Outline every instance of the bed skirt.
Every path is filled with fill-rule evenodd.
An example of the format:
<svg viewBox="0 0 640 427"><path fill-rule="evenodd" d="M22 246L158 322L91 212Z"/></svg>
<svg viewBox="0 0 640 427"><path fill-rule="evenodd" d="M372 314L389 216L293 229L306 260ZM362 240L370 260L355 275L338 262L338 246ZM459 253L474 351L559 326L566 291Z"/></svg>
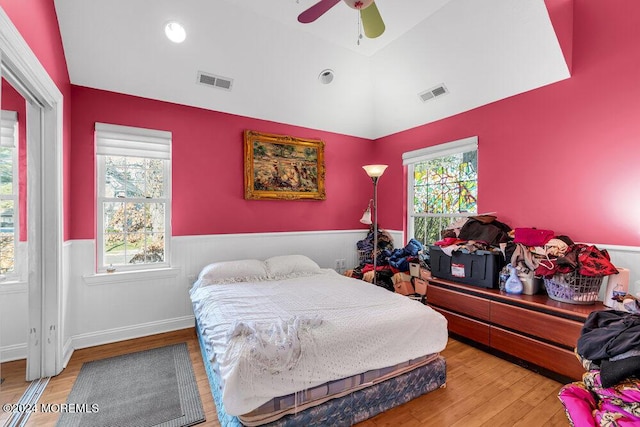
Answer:
<svg viewBox="0 0 640 427"><path fill-rule="evenodd" d="M279 419L262 425L272 427L326 426L350 426L358 423L445 385L446 379L446 364L443 356L439 356L434 360L426 365L417 368L413 370L338 398L332 399L318 405L293 414L286 415ZM229 415L225 412L222 400L219 378L206 353L205 346L197 323L196 329L205 368L216 407L219 420L222 427L240 427L245 426L238 417Z"/></svg>

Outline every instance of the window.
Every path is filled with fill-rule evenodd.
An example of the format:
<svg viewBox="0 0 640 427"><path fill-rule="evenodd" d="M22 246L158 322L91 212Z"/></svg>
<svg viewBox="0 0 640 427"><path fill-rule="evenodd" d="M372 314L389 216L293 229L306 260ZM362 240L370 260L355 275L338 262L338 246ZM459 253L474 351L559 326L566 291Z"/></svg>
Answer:
<svg viewBox="0 0 640 427"><path fill-rule="evenodd" d="M408 196L407 200L408 224L408 238L414 238L427 245L441 239L441 231L454 221L477 213L477 136L460 140L414 151L403 154L403 164L408 167Z"/></svg>
<svg viewBox="0 0 640 427"><path fill-rule="evenodd" d="M18 150L17 146L18 136L18 126L17 113L12 111L1 111L0 120L0 277L4 279L18 275L19 229L19 217L18 212L19 200L18 193L19 189L18 180Z"/></svg>
<svg viewBox="0 0 640 427"><path fill-rule="evenodd" d="M170 174L171 132L96 123L97 185L97 223L98 271L104 271L111 266L119 270L169 266L171 195Z"/></svg>

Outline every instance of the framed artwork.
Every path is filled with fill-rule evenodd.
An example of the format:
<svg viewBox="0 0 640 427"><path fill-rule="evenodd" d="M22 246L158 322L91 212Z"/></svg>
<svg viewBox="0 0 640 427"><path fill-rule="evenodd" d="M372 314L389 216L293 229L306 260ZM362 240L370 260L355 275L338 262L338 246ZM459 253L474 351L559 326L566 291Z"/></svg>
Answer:
<svg viewBox="0 0 640 427"><path fill-rule="evenodd" d="M261 133L246 129L244 133L245 199L283 199L288 200L307 199L326 200L325 183L324 144L321 140L304 139L287 136Z"/></svg>

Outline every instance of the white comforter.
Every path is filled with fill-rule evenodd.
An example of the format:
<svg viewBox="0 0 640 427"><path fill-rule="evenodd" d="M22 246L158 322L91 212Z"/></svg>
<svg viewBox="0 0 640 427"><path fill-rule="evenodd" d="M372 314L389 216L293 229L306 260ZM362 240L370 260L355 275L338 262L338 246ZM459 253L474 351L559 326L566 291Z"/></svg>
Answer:
<svg viewBox="0 0 640 427"><path fill-rule="evenodd" d="M445 348L447 340L447 322L443 316L423 304L369 283L339 275L334 270L323 270L321 274L280 280L209 285L202 287L195 285L191 292L194 310L208 346L209 354L214 354L224 384L222 397L226 412L231 415L240 415L251 411L274 397L286 395L320 384L371 370L394 365L423 355L440 352ZM262 339L275 329L278 341L266 350L281 357L288 341L285 335L293 332L297 339L298 349L292 348L295 359L282 359L287 362L284 369L266 369L265 365L255 363L257 355L264 359ZM290 327L294 324L304 324L304 330L299 333Z"/></svg>

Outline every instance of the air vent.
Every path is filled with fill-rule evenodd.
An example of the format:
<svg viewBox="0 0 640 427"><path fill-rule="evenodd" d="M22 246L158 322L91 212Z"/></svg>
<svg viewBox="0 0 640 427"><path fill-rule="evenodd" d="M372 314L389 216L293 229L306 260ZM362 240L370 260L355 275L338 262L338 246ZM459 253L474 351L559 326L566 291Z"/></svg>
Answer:
<svg viewBox="0 0 640 427"><path fill-rule="evenodd" d="M200 71L198 74L198 78L197 82L201 84L224 90L231 90L233 79L212 74L206 73Z"/></svg>
<svg viewBox="0 0 640 427"><path fill-rule="evenodd" d="M435 98L449 93L445 85L442 84L422 92L418 94L418 95L423 102L425 102Z"/></svg>

